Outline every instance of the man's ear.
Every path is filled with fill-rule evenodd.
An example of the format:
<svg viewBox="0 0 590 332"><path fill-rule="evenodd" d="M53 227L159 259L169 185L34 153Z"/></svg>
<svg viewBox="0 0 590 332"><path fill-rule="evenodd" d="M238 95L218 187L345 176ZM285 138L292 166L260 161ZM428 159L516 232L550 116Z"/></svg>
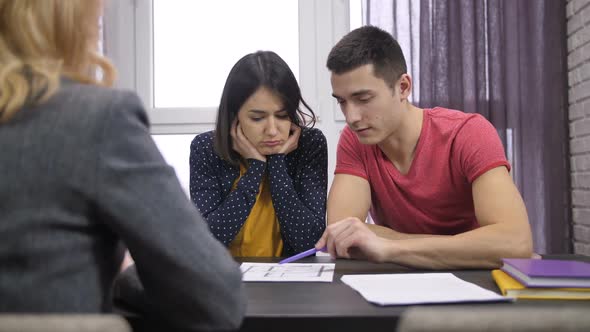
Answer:
<svg viewBox="0 0 590 332"><path fill-rule="evenodd" d="M412 86L412 81L411 77L407 74L402 74L402 75L399 80L399 84L397 86L399 90L398 91L400 94L401 99L403 100L408 98L411 92Z"/></svg>

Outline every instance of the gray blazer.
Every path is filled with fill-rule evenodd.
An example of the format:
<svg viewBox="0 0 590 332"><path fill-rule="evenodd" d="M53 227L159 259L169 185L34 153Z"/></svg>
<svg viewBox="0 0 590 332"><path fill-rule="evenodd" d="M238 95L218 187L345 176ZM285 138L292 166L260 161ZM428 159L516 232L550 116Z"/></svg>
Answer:
<svg viewBox="0 0 590 332"><path fill-rule="evenodd" d="M185 329L230 329L239 326L245 310L245 297L239 268L222 244L215 240L199 213L183 192L172 168L163 160L148 131L148 119L139 99L132 93L80 84L64 79L58 93L41 105L22 109L8 123L0 124L0 312L107 312L111 310L110 288L122 260L125 244L131 252L147 297L154 306L154 314L177 327Z"/></svg>

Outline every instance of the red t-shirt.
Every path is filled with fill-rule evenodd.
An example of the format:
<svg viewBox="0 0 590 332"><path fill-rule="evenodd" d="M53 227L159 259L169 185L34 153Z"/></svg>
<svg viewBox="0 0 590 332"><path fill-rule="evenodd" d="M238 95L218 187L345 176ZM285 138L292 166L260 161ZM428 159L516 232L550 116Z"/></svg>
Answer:
<svg viewBox="0 0 590 332"><path fill-rule="evenodd" d="M347 127L343 130L338 144L336 174L348 174L362 177L369 182L371 189L371 205L370 214L376 224L386 226L403 233L452 235L471 230L479 226L475 216L472 194L472 183L478 176L495 167L504 166L510 169L503 147L495 128L482 115L440 108L424 109L422 130L415 151L414 158L407 174L402 175L377 145L362 145L356 135Z"/></svg>

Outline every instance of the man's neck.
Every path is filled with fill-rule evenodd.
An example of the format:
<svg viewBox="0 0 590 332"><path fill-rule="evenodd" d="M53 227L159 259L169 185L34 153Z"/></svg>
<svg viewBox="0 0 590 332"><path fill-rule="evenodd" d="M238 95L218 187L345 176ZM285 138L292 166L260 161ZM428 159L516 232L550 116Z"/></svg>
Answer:
<svg viewBox="0 0 590 332"><path fill-rule="evenodd" d="M418 108L409 103L407 109L398 128L391 135L378 145L383 152L394 165L402 174L406 174L409 170L414 157L414 153L422 131L423 109Z"/></svg>

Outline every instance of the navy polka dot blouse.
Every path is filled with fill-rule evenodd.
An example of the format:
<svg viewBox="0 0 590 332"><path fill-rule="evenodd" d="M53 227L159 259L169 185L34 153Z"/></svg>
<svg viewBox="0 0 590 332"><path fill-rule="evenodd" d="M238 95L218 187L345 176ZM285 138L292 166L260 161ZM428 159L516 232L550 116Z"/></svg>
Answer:
<svg viewBox="0 0 590 332"><path fill-rule="evenodd" d="M235 190L231 191L233 182L239 177L239 169L222 160L213 150L213 130L196 136L191 143L190 160L190 197L206 220L213 235L228 247L245 222L254 204L263 176L268 172L272 200L284 244L283 255L291 255L312 248L321 236L325 228L325 220L327 181L327 145L325 135L318 129L302 128L298 148L287 155L281 154L267 156L267 163L254 159L248 159L249 165L247 171L240 179Z"/></svg>

